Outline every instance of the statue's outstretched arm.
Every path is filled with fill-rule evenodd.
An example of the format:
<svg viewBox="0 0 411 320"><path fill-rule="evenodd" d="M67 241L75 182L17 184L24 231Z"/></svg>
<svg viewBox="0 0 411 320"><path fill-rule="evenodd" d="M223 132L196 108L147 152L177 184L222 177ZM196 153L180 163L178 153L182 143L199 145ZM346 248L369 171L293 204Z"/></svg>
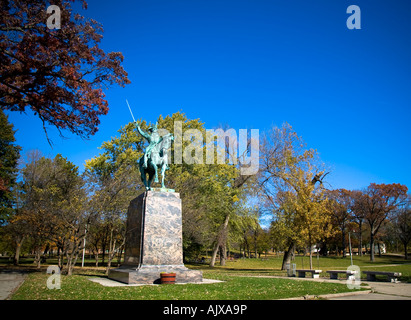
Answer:
<svg viewBox="0 0 411 320"><path fill-rule="evenodd" d="M150 138L150 135L143 131L140 127L137 121L135 121L135 124L138 131L140 135L141 135L148 140L150 140L151 136Z"/></svg>

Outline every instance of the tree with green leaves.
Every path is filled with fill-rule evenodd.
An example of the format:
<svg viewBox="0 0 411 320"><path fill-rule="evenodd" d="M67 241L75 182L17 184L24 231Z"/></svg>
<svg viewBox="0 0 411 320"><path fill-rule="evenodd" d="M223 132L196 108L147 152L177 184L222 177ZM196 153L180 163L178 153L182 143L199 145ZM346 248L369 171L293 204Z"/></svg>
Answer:
<svg viewBox="0 0 411 320"><path fill-rule="evenodd" d="M13 223L24 224L28 236L35 252L36 267L40 267L41 257L46 247L53 245L58 248L59 258L59 267L70 275L72 272L82 246L85 233L85 227L90 219L84 182L78 171L78 167L59 154L52 159L41 156L37 153L32 153L22 171L22 182L21 205ZM66 262L64 267L64 257Z"/></svg>
<svg viewBox="0 0 411 320"><path fill-rule="evenodd" d="M15 188L18 171L17 167L20 154L21 147L15 144L15 140L13 126L8 120L7 116L0 108L0 225L4 223L13 213L13 205L15 201Z"/></svg>

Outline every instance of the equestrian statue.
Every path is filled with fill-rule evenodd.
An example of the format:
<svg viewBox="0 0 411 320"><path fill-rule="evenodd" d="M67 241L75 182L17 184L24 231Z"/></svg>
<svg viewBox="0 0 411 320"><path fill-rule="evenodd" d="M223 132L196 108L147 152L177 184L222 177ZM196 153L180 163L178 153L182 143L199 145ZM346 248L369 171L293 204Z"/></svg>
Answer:
<svg viewBox="0 0 411 320"><path fill-rule="evenodd" d="M160 136L157 129L157 123L149 127L147 132L142 130L137 121L134 121L138 132L142 136L147 140L149 144L144 153L143 157L139 161L139 168L142 180L147 190L151 190L151 184L154 177L154 182L158 183L158 171L160 168L162 177L161 186L162 189L166 189L164 184L165 176L165 172L168 168L168 155L167 151L171 148L171 144L174 139L173 135L169 133L163 136ZM148 181L146 176L148 173Z"/></svg>

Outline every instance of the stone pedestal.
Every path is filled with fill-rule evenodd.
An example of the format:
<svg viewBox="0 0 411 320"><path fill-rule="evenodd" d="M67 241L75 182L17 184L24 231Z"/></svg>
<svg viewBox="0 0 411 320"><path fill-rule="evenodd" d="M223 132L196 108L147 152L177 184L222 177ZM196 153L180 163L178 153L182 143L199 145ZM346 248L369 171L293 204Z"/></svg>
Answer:
<svg viewBox="0 0 411 320"><path fill-rule="evenodd" d="M182 221L181 200L178 193L170 192L147 191L131 201L128 209L125 254L124 264L118 268L110 270L108 278L131 284L145 284L160 283L160 272L176 272L176 283L198 282L202 282L202 272L186 268L183 263L182 238Z"/></svg>

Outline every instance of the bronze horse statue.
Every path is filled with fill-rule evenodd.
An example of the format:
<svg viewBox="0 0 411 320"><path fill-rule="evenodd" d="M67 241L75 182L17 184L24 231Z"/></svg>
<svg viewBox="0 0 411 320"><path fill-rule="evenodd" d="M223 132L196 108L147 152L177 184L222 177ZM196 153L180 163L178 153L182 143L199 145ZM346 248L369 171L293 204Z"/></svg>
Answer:
<svg viewBox="0 0 411 320"><path fill-rule="evenodd" d="M165 172L168 168L168 151L171 147L172 142L174 138L172 134L167 134L162 137L160 137L157 131L157 124L149 128L150 134L146 133L139 127L138 123L136 123L138 131L149 143L149 145L146 149L143 157L139 161L139 168L141 176L142 181L146 188L146 190L151 190L151 184L154 178L154 182L159 182L158 177L158 171L160 168L162 177L161 186L163 188L165 188L164 182L165 178ZM147 173L148 175L148 180L147 177Z"/></svg>

